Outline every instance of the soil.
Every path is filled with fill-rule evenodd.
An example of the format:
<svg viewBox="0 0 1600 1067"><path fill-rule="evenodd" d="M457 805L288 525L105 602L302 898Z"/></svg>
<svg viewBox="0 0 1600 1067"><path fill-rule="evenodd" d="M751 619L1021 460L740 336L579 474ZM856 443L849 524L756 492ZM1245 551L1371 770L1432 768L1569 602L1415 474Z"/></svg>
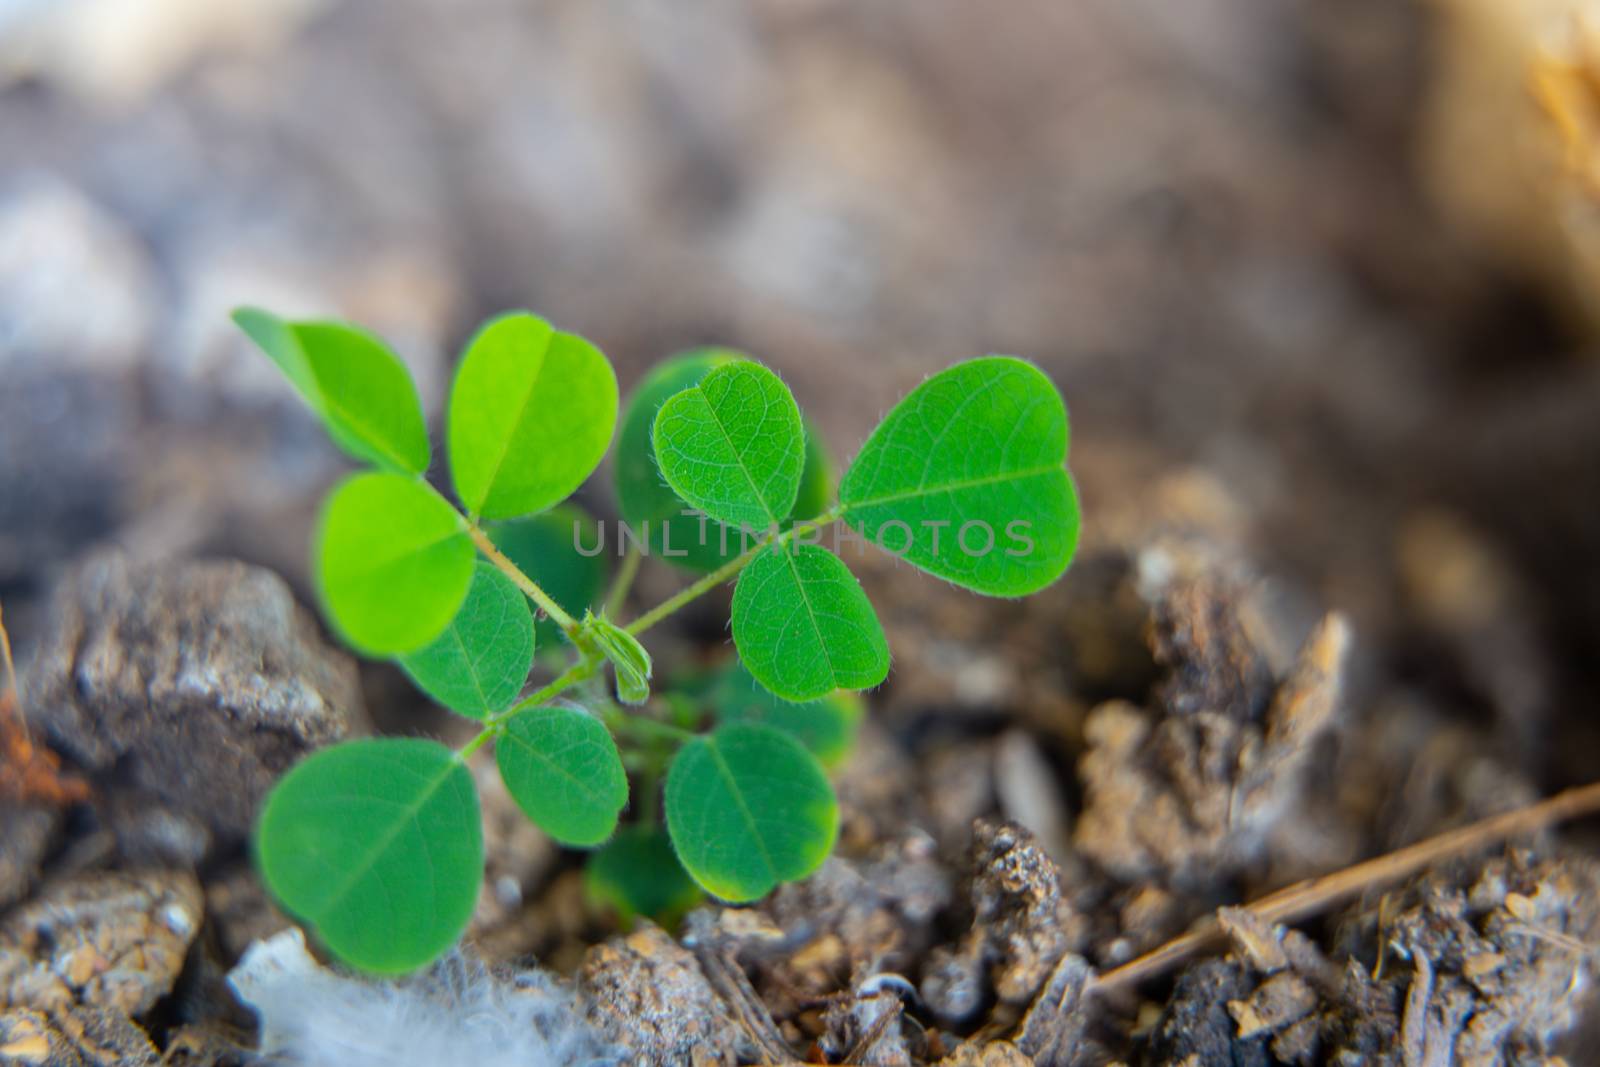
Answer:
<svg viewBox="0 0 1600 1067"><path fill-rule="evenodd" d="M624 5L239 2L237 24L173 14L171 37L139 51L58 25L21 59L0 39L0 143L24 148L0 165L0 601L19 654L25 732L0 713L0 1063L74 1065L369 1062L325 1051L355 1018L393 1020L396 1050L418 1056L457 1017L517 1023L464 1036L519 1062L1260 1065L1598 1063L1592 981L1600 939L1600 859L1592 820L1521 832L1274 922L1238 905L1600 777L1600 369L1592 320L1571 310L1582 270L1484 240L1441 191L1440 126L1471 0L1432 5L1024 0L1002 17L974 4L712 3L658 16ZM975 599L879 554L848 555L884 620L896 661L836 782L844 815L837 854L814 876L748 908L701 905L672 929L621 926L586 896L580 863L520 818L484 763L486 887L464 947L433 971L396 985L370 984L317 963L270 902L248 862L250 820L274 776L319 744L369 731L452 737L460 730L386 665L354 662L319 622L305 556L318 501L342 462L224 317L240 301L357 318L397 342L436 418L455 346L488 312L529 305L596 341L629 387L653 360L696 342L732 343L777 366L844 461L889 403L937 367L988 350L1036 359L1068 397L1085 541L1066 579L1023 602ZM726 657L726 597L711 596L651 636L658 662L684 666ZM1135 962L1198 926L1217 935L1155 967ZM682 583L654 561L641 572L634 609ZM599 515L613 514L602 476L581 497Z"/></svg>

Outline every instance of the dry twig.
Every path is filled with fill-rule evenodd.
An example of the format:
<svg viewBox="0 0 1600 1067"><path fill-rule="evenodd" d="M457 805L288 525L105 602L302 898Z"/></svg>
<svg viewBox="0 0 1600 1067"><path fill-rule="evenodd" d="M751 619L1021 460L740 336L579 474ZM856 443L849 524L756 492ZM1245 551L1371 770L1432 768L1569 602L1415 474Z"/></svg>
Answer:
<svg viewBox="0 0 1600 1067"><path fill-rule="evenodd" d="M1245 906L1246 910L1269 923L1288 923L1309 917L1360 893L1400 881L1436 863L1565 820L1600 811L1600 781L1564 791L1548 799L1441 834L1393 852L1326 875L1296 883ZM1222 942L1225 935L1214 916L1177 938L1140 957L1095 978L1085 992L1106 992L1124 989L1168 971Z"/></svg>
<svg viewBox="0 0 1600 1067"><path fill-rule="evenodd" d="M81 779L61 774L59 757L47 748L33 745L23 716L19 688L7 632L0 617L0 667L4 673L0 690L0 798L15 802L34 801L57 805L65 805L85 800L89 794L88 784Z"/></svg>

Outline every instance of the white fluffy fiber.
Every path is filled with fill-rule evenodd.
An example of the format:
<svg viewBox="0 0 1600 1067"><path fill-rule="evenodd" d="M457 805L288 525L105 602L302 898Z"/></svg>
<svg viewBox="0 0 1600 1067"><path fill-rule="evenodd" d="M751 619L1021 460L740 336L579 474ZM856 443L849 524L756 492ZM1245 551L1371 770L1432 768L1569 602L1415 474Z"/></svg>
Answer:
<svg viewBox="0 0 1600 1067"><path fill-rule="evenodd" d="M235 991L260 1017L262 1055L269 1062L300 1067L556 1067L613 1065L620 1058L603 1045L577 1012L572 997L539 971L526 972L508 980L496 977L480 963L455 952L421 975L392 982L346 976L321 967L308 953L300 931L292 929L252 945L227 979Z"/></svg>

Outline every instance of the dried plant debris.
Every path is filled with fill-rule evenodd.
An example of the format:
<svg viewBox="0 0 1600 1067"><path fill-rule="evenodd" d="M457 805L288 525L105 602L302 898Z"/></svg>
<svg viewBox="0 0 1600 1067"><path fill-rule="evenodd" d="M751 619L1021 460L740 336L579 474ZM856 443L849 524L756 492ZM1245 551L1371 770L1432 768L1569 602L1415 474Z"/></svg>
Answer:
<svg viewBox="0 0 1600 1067"><path fill-rule="evenodd" d="M34 883L42 860L61 821L60 807L87 797L86 783L59 773L59 757L53 752L34 743L23 716L8 631L0 619L0 910L18 901Z"/></svg>
<svg viewBox="0 0 1600 1067"><path fill-rule="evenodd" d="M0 802L9 806L20 804L58 808L86 799L89 794L86 782L61 772L60 760L55 752L34 742L23 719L14 690L0 689L0 771ZM0 686L7 680L0 675Z"/></svg>
<svg viewBox="0 0 1600 1067"><path fill-rule="evenodd" d="M117 1010L135 1016L145 1013L172 989L202 920L201 889L190 874L168 870L86 874L47 889L33 901L9 914L0 928L0 1006L64 1012L78 1005Z"/></svg>
<svg viewBox="0 0 1600 1067"><path fill-rule="evenodd" d="M810 880L782 887L755 908L705 907L688 915L682 938L695 953L712 986L722 998L748 1046L758 1051L762 1061L780 1062L813 1043L846 1050L866 1039L864 1048L900 1043L898 1013L883 995L916 996L909 976L935 940L935 923L951 902L953 880L930 837L912 830L857 860L835 855ZM905 1044L920 1048L913 1019L906 1017ZM874 1016L865 1028L857 1024L863 1012Z"/></svg>
<svg viewBox="0 0 1600 1067"><path fill-rule="evenodd" d="M1251 587L1244 579L1225 579L1220 571L1204 570L1193 577L1152 578L1152 646L1169 675L1159 690L1159 708L1149 711L1124 701L1110 701L1091 712L1085 727L1087 749L1078 766L1085 790L1085 808L1073 831L1076 848L1120 878L1131 881L1154 880L1180 888L1214 886L1258 859L1272 827L1298 802L1306 762L1338 711L1350 638L1349 624L1338 614L1329 615L1311 632L1286 675L1275 681L1267 667L1273 658L1251 617ZM1175 565L1166 559L1160 573Z"/></svg>
<svg viewBox="0 0 1600 1067"><path fill-rule="evenodd" d="M1347 955L1332 961L1303 936L1279 926L1267 927L1246 912L1231 911L1222 917L1234 954L1197 963L1184 972L1148 1039L1144 1060L1151 1064L1235 1063L1444 1065L1545 1064L1554 1039L1573 1026L1593 967L1600 933L1600 865L1589 859L1533 860L1521 852L1476 866L1457 865L1464 874L1431 873L1394 899L1383 898L1348 917L1337 946Z"/></svg>
<svg viewBox="0 0 1600 1067"><path fill-rule="evenodd" d="M1181 716L1207 712L1242 721L1259 721L1272 696L1273 677L1266 657L1247 630L1242 615L1250 594L1249 579L1207 564L1191 573L1170 573L1187 562L1174 559L1165 547L1146 548L1140 563L1143 591L1151 612L1149 639L1155 661L1167 673L1158 693L1158 703L1168 715Z"/></svg>
<svg viewBox="0 0 1600 1067"><path fill-rule="evenodd" d="M864 1067L907 1067L923 1057L914 1054L922 1049L921 1033L907 1023L905 1015L906 1002L916 999L915 988L903 977L885 974L872 977L849 991L832 997L823 1016L825 1032L818 1044L828 1062L858 1064Z"/></svg>
<svg viewBox="0 0 1600 1067"><path fill-rule="evenodd" d="M855 861L836 856L811 880L781 889L762 908L782 930L814 947L820 939L835 938L845 950L843 977L855 972L904 969L930 942L932 921L950 902L953 890L951 876L939 860L932 841L921 833L911 831L881 844L872 855ZM804 981L806 976L796 970L789 978ZM837 981L826 988L841 988Z"/></svg>
<svg viewBox="0 0 1600 1067"><path fill-rule="evenodd" d="M1260 1038L1245 1042L1236 1038L1236 1025L1226 1005L1249 994L1252 985L1245 967L1228 960L1206 960L1188 969L1178 980L1176 988L1150 1038L1146 1061L1157 1064L1190 1065L1228 1063L1243 1067L1264 1067L1272 1062Z"/></svg>
<svg viewBox="0 0 1600 1067"><path fill-rule="evenodd" d="M452 1062L497 1067L596 1067L619 1063L623 1058L596 1035L577 1011L573 995L540 970L502 977L458 951L418 975L390 982L326 970L311 957L298 930L289 930L252 947L227 979L239 997L260 1015L260 1053L274 1063L298 1067L434 1067Z"/></svg>
<svg viewBox="0 0 1600 1067"><path fill-rule="evenodd" d="M993 994L1004 1004L1023 1005L1031 1001L1063 956L1082 947L1089 933L1088 920L1063 896L1062 873L1029 832L1016 824L979 821L974 830L974 872L970 887L972 927L956 946L936 948L927 958L921 992L930 1009L947 1022L971 1020Z"/></svg>
<svg viewBox="0 0 1600 1067"><path fill-rule="evenodd" d="M1366 828L1374 848L1395 849L1428 835L1537 802L1540 790L1509 756L1509 748L1475 724L1460 722L1398 694L1388 694L1367 711L1365 728L1353 732L1338 758L1339 792L1346 800L1341 813L1348 823Z"/></svg>
<svg viewBox="0 0 1600 1067"><path fill-rule="evenodd" d="M1082 957L1070 953L1062 958L1020 1024L1013 1039L1016 1048L1038 1064L1063 1066L1101 1062L1109 1058L1102 1047L1090 1038L1089 1031L1097 1015L1099 1006L1086 1002L1085 994L1095 973Z"/></svg>
<svg viewBox="0 0 1600 1067"><path fill-rule="evenodd" d="M0 618L0 771L0 800L12 811L14 805L49 808L63 806L85 799L88 794L86 782L60 774L60 761L56 753L33 742L24 717L8 630ZM5 903L4 875L0 872L0 907Z"/></svg>

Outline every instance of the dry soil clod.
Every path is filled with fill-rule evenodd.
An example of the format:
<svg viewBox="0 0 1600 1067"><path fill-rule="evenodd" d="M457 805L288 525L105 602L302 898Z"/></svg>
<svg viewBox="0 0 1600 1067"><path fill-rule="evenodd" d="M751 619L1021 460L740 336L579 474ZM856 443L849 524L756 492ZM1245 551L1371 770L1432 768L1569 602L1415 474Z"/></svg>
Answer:
<svg viewBox="0 0 1600 1067"><path fill-rule="evenodd" d="M276 778L300 756L363 725L362 704L353 662L324 642L313 620L274 573L233 561L137 564L117 552L91 556L63 579L54 595L48 624L25 671L32 723L52 745L98 784L105 820L126 839L125 851L165 861L194 863L213 846L230 847L247 839L259 801ZM144 816L156 812L156 828Z"/></svg>
<svg viewBox="0 0 1600 1067"><path fill-rule="evenodd" d="M83 875L45 890L38 898L11 913L0 927L0 1005L51 1011L70 1009L78 1005L117 1010L135 1017L147 1011L173 988L202 921L203 905L199 884L186 872L151 870Z"/></svg>

